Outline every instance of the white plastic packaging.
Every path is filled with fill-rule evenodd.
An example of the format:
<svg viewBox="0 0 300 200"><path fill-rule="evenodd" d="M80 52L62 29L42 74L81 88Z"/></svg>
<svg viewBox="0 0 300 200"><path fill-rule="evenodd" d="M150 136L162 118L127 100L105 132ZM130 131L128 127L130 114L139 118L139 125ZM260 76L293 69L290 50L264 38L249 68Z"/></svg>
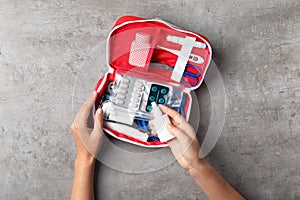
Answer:
<svg viewBox="0 0 300 200"><path fill-rule="evenodd" d="M165 142L170 140L174 138L174 135L170 134L166 127L167 124L170 123L170 119L169 119L168 115L162 113L160 109L155 102L153 102L151 103L152 107L152 111L154 118L152 121L154 128L161 142Z"/></svg>

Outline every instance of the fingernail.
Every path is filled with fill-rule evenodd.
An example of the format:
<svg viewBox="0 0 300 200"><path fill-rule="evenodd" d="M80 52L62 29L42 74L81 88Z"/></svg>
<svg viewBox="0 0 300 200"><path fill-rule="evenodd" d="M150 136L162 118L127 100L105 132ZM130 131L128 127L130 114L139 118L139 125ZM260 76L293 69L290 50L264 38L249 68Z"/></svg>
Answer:
<svg viewBox="0 0 300 200"><path fill-rule="evenodd" d="M171 129L173 127L171 123L168 123L167 126L167 128Z"/></svg>
<svg viewBox="0 0 300 200"><path fill-rule="evenodd" d="M97 95L97 93L94 89L93 94L93 96Z"/></svg>
<svg viewBox="0 0 300 200"><path fill-rule="evenodd" d="M102 114L103 110L100 108L97 109L97 114L100 115Z"/></svg>

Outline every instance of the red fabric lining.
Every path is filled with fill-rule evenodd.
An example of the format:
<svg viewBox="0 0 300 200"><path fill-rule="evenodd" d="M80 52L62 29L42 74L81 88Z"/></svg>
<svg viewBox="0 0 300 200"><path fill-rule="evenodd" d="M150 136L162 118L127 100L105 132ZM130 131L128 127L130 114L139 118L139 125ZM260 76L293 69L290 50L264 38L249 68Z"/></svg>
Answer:
<svg viewBox="0 0 300 200"><path fill-rule="evenodd" d="M156 78L161 78L162 75L166 76L168 81L173 81L170 79L171 75L171 71L165 69L159 70L158 68L146 70L149 68L150 61L167 65L171 67L174 67L177 59L177 55L161 49L157 48L156 45L159 45L167 48L179 50L181 49L181 45L170 42L166 40L166 36L170 35L182 37L188 36L195 37L194 35L187 33L181 33L159 22L137 22L135 23L127 24L118 28L111 35L110 42L110 47L114 47L109 49L110 57L109 63L111 67L139 73L145 74L144 71L151 76L159 76ZM141 68L132 66L128 62L131 44L135 37L136 32L142 32L152 35L152 47L148 56L146 68ZM204 72L207 67L210 60L210 53L208 49L193 48L192 53L199 55L203 57L205 61L203 64L198 64L189 62L187 63L192 64L200 68L201 72ZM202 81L203 76L199 76L198 84L194 88L199 86ZM197 37L196 40L204 43L204 41ZM186 85L187 88L192 86Z"/></svg>
<svg viewBox="0 0 300 200"><path fill-rule="evenodd" d="M106 127L104 128L108 130L112 133L116 136L116 137L125 139L138 143L149 146L155 146L159 145L168 144L164 142L164 143L157 141L148 142L144 142L128 136L118 132L112 129Z"/></svg>
<svg viewBox="0 0 300 200"><path fill-rule="evenodd" d="M100 103L101 97L104 93L107 88L108 83L107 81L103 84L105 85L101 88L100 89L99 93L98 91L97 93L97 97L95 103L95 108L99 108L98 107ZM96 85L94 89L94 91L97 91L99 88L102 82L103 82L104 76L101 78L100 78ZM96 112L96 109L95 110Z"/></svg>
<svg viewBox="0 0 300 200"><path fill-rule="evenodd" d="M186 105L184 109L185 116L187 116L187 114L189 111L191 101L190 96L184 93L184 94L186 98Z"/></svg>
<svg viewBox="0 0 300 200"><path fill-rule="evenodd" d="M124 23L130 21L145 20L145 18L138 17L134 16L123 16L119 18L118 18L116 22L113 27L115 27ZM196 32L190 31L191 32L197 35L198 35L204 39L209 43L210 43L209 39L205 36ZM169 28L168 26L162 23L158 22L154 22L152 23L156 23L163 27L168 28ZM179 29L185 30L184 29L176 27Z"/></svg>

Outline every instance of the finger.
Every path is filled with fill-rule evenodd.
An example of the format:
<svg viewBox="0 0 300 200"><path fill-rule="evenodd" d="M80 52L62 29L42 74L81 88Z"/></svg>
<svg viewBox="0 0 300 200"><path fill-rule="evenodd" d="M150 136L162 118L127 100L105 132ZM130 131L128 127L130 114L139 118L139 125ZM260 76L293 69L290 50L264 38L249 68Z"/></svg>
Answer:
<svg viewBox="0 0 300 200"><path fill-rule="evenodd" d="M180 124L178 123L176 123L176 122L173 118L169 117L170 120L173 125L179 128L181 128Z"/></svg>
<svg viewBox="0 0 300 200"><path fill-rule="evenodd" d="M168 145L170 148L175 158L178 159L181 155L182 157L182 149L180 148L181 144L180 146L181 142L177 139L179 138L174 138L171 140L167 141Z"/></svg>
<svg viewBox="0 0 300 200"><path fill-rule="evenodd" d="M186 134L191 138L195 140L197 138L196 133L193 127L194 126L189 125L191 124L185 123L180 127L180 128L184 130L185 130Z"/></svg>
<svg viewBox="0 0 300 200"><path fill-rule="evenodd" d="M151 133L157 137L158 137L158 135L156 131L155 130L151 130Z"/></svg>
<svg viewBox="0 0 300 200"><path fill-rule="evenodd" d="M170 123L168 123L167 126L166 125L168 131L173 135L181 142L186 142L190 139L188 135L186 135L186 133L177 127L173 125Z"/></svg>
<svg viewBox="0 0 300 200"><path fill-rule="evenodd" d="M84 103L84 104L89 105L93 105L93 103L94 103L97 96L97 92L94 90L92 93Z"/></svg>
<svg viewBox="0 0 300 200"><path fill-rule="evenodd" d="M167 143L171 149L172 148L176 146L177 145L178 145L179 142L177 138L176 137L172 139L167 141Z"/></svg>
<svg viewBox="0 0 300 200"><path fill-rule="evenodd" d="M77 141L79 137L77 132L77 128L75 122L75 120L71 125L71 130L74 140Z"/></svg>
<svg viewBox="0 0 300 200"><path fill-rule="evenodd" d="M92 95L88 98L80 108L77 114L76 115L75 120L77 128L78 127L86 127L88 118L91 110L94 105L94 103L97 97L97 93L95 90Z"/></svg>
<svg viewBox="0 0 300 200"><path fill-rule="evenodd" d="M162 112L163 112L173 119L176 123L181 124L184 122L185 122L185 120L179 113L172 109L164 105L160 104L157 106L159 106Z"/></svg>
<svg viewBox="0 0 300 200"><path fill-rule="evenodd" d="M148 125L152 127L154 126L153 123L152 119L151 121L149 121Z"/></svg>
<svg viewBox="0 0 300 200"><path fill-rule="evenodd" d="M103 110L100 108L98 108L94 117L94 126L93 133L97 134L102 135L103 131L103 115L104 117Z"/></svg>
<svg viewBox="0 0 300 200"><path fill-rule="evenodd" d="M84 103L81 108L82 110L83 111L87 113L88 115L90 111L93 107L97 97L97 92L95 91L94 90L91 96L90 94L90 96Z"/></svg>
<svg viewBox="0 0 300 200"><path fill-rule="evenodd" d="M180 124L175 122L176 121L172 118L170 118L171 124L177 127L182 130L184 130L185 133L192 138L194 138L196 136L195 133L194 128L187 122L186 121Z"/></svg>
<svg viewBox="0 0 300 200"><path fill-rule="evenodd" d="M174 110L168 107L161 104L158 105L160 106L162 111L165 112L169 117L170 115L170 119L172 123L172 124L183 130L185 130L186 133L192 137L194 132L192 126L188 123L184 117Z"/></svg>

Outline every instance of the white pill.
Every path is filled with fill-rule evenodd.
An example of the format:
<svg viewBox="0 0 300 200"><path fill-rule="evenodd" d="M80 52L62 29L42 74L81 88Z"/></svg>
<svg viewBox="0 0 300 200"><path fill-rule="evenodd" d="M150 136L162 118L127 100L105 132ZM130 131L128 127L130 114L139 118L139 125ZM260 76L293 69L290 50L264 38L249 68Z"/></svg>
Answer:
<svg viewBox="0 0 300 200"><path fill-rule="evenodd" d="M119 86L122 88L126 89L130 86L128 85L124 83L123 83Z"/></svg>
<svg viewBox="0 0 300 200"><path fill-rule="evenodd" d="M117 98L118 99L123 100L127 97L125 95L118 93Z"/></svg>
<svg viewBox="0 0 300 200"><path fill-rule="evenodd" d="M140 98L141 97L141 93L132 93L132 96L136 98Z"/></svg>
<svg viewBox="0 0 300 200"><path fill-rule="evenodd" d="M125 102L119 99L116 99L115 103L118 105L123 105Z"/></svg>
<svg viewBox="0 0 300 200"><path fill-rule="evenodd" d="M123 83L129 83L130 81L130 79L123 77L122 80Z"/></svg>
<svg viewBox="0 0 300 200"><path fill-rule="evenodd" d="M134 91L134 93L138 93L142 92L142 88L136 88L135 86Z"/></svg>
<svg viewBox="0 0 300 200"><path fill-rule="evenodd" d="M136 82L135 83L135 87L142 87L143 85L143 83L139 81L138 81Z"/></svg>
<svg viewBox="0 0 300 200"><path fill-rule="evenodd" d="M129 107L134 109L138 108L138 104L136 103L131 103L130 102Z"/></svg>
<svg viewBox="0 0 300 200"><path fill-rule="evenodd" d="M127 92L127 90L125 89L119 89L119 93L124 94L128 93Z"/></svg>
<svg viewBox="0 0 300 200"><path fill-rule="evenodd" d="M131 102L133 103L137 103L141 100L138 98L131 98Z"/></svg>

